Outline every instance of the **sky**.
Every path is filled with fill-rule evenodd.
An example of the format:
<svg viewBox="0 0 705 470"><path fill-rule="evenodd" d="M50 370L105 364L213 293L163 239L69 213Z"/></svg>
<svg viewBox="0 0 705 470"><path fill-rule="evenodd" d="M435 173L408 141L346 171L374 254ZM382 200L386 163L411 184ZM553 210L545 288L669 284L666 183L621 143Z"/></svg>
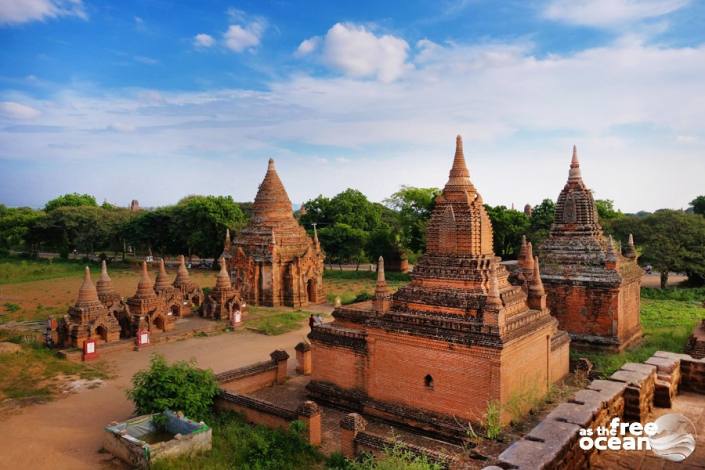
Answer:
<svg viewBox="0 0 705 470"><path fill-rule="evenodd" d="M134 198L144 207L172 204L188 194L230 195L237 201L251 201L272 157L294 204L354 187L375 201L382 201L402 186L443 187L450 169L457 133L462 135L471 178L487 204L519 207L557 196L567 179L572 146L577 145L583 177L598 199L612 199L623 212L687 207L690 200L705 192L705 0L420 0L335 2L327 0L174 1L155 0L0 0L0 204L37 207L66 192L92 193L99 200L125 206Z"/></svg>

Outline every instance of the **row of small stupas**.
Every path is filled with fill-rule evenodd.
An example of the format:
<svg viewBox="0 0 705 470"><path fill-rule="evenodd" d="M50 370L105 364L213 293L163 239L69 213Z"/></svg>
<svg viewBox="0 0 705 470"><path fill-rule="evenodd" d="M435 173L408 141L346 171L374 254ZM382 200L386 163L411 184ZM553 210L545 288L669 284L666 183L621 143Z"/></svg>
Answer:
<svg viewBox="0 0 705 470"><path fill-rule="evenodd" d="M159 271L154 283L150 277L146 262L142 262L141 277L138 283L136 293L125 301L114 288L104 260L101 275L95 286L92 281L89 268L86 266L84 279L75 305L70 307L67 314L60 320L52 332L54 342L61 346L81 347L88 338L112 343L121 339L134 337L139 331L162 332L171 330L177 317L191 316L192 309L200 309L204 299L203 291L190 277L182 255L174 282L169 280L163 260L160 261Z"/></svg>
<svg viewBox="0 0 705 470"><path fill-rule="evenodd" d="M558 327L574 332L576 340L621 347L639 336L638 294L640 273L632 243L625 256L618 254L612 241L603 237L592 196L582 181L575 151L568 181L560 196L551 235L541 247L543 272L528 242L524 243L518 269L512 275L493 251L493 230L482 199L470 179L459 135L447 185L437 199L428 225L426 250L411 274L411 282L391 296L385 284L383 263L380 259L374 300L336 308L333 323L314 325L309 336L312 350L313 374L308 389L313 399L442 435L458 437L466 431L462 423L482 421L494 401L502 410L501 421L508 422L510 409L521 412L568 373L570 336Z"/></svg>

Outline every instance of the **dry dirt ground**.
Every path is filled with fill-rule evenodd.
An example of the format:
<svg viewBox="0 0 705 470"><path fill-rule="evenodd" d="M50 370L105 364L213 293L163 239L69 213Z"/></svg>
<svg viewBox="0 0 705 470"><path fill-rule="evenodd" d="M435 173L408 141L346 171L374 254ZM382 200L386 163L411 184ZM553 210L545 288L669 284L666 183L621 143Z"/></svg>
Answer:
<svg viewBox="0 0 705 470"><path fill-rule="evenodd" d="M124 394L134 373L148 366L150 356L154 351L163 354L169 361L195 359L200 367L210 368L217 373L266 359L273 349L286 349L290 355L289 366L292 371L295 366L295 352L293 348L308 332L308 326L279 336L265 336L252 333L228 333L206 338L193 338L183 341L159 345L136 352L130 351L119 352L102 359L112 363L116 377L97 388L81 388L78 392L54 401L24 408L0 421L0 468L57 469L72 469L121 468L109 455L99 453L103 436L103 428L113 421L128 418L134 409Z"/></svg>

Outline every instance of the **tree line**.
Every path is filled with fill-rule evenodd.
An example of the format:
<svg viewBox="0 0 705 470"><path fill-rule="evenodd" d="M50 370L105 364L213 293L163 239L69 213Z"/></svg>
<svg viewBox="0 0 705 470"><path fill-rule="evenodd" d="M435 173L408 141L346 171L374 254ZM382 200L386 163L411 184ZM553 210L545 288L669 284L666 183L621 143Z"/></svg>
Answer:
<svg viewBox="0 0 705 470"><path fill-rule="evenodd" d="M188 196L172 205L134 212L108 203L98 204L92 195L74 193L61 196L48 202L42 210L0 206L0 251L19 250L34 254L41 250L59 252L63 257L75 250L81 253L122 252L130 248L140 253L152 252L156 255L188 254L214 259L222 252L225 231L229 228L234 234L247 223L252 203L237 203L229 196ZM390 259L405 255L412 264L425 247L425 232L439 189L404 186L381 203L369 201L359 190L347 189L332 197L319 196L304 203L295 215L310 234L316 230L328 262L337 264L373 262L380 256ZM705 283L705 195L692 200L688 211L662 209L653 213L624 214L609 200L596 200L599 220L606 232L625 245L630 233L634 235L643 265L649 263L659 272L684 272L695 285ZM537 247L547 236L554 218L555 202L546 198L534 207L530 215L512 208L485 205L493 225L495 253L505 259L516 259L523 234Z"/></svg>

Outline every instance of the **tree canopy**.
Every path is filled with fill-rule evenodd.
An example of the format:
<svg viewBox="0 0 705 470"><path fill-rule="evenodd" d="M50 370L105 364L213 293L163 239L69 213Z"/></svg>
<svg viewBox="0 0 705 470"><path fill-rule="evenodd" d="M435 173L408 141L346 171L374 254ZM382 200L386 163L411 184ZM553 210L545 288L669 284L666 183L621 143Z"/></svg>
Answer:
<svg viewBox="0 0 705 470"><path fill-rule="evenodd" d="M45 211L49 212L61 207L69 207L90 206L95 207L98 205L94 196L88 194L70 193L58 197L47 202L44 208Z"/></svg>
<svg viewBox="0 0 705 470"><path fill-rule="evenodd" d="M702 216L705 216L705 195L700 195L694 199L690 202L690 206L692 207L693 212Z"/></svg>

